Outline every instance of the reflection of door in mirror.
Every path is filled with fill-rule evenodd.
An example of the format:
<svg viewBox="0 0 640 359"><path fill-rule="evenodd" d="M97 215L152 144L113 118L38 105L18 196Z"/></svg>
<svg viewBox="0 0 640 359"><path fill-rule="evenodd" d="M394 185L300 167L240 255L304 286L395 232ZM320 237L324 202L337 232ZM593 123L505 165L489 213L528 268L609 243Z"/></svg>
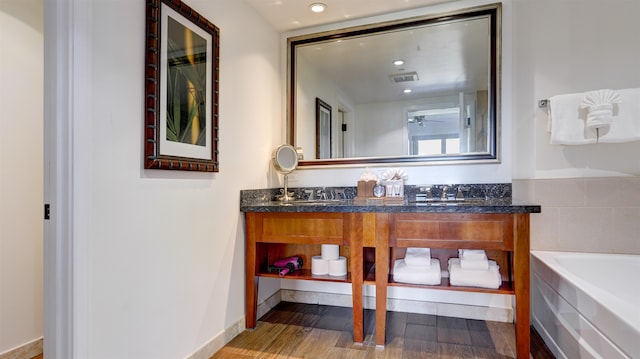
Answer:
<svg viewBox="0 0 640 359"><path fill-rule="evenodd" d="M338 140L337 149L334 153L334 158L349 158L355 156L355 142L354 135L355 137L354 124L354 111L350 105L348 105L349 102L339 97L338 100L338 115L337 122L338 126L337 130L338 136Z"/></svg>
<svg viewBox="0 0 640 359"><path fill-rule="evenodd" d="M319 98L316 98L316 159L327 159L332 158L332 148L333 144L332 137L332 123L331 119L332 115L331 110L331 106Z"/></svg>

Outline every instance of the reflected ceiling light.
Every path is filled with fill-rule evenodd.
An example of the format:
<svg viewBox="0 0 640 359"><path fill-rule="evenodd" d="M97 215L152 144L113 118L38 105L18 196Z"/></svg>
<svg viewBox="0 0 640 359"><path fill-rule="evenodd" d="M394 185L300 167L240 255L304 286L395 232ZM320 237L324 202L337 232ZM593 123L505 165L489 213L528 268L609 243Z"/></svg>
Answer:
<svg viewBox="0 0 640 359"><path fill-rule="evenodd" d="M411 89L406 89L402 92L409 94L407 93L410 93L413 91Z"/></svg>
<svg viewBox="0 0 640 359"><path fill-rule="evenodd" d="M398 59L400 60L396 60L392 63L395 64L393 65L400 66L404 64L404 60L402 60Z"/></svg>
<svg viewBox="0 0 640 359"><path fill-rule="evenodd" d="M311 11L316 13L320 13L325 11L327 7L326 4L322 3L314 3L309 6L309 7Z"/></svg>

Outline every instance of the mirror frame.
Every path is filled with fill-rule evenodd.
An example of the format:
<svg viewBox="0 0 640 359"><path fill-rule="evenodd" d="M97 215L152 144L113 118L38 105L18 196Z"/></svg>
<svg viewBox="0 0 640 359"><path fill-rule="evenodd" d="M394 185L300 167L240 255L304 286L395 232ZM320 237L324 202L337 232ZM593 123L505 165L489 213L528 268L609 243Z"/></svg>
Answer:
<svg viewBox="0 0 640 359"><path fill-rule="evenodd" d="M398 20L352 27L291 37L287 38L287 143L295 147L296 129L295 113L296 109L296 46L307 45L311 43L365 36L395 30L409 29L414 27L429 25L481 16L488 16L490 20L490 45L489 108L489 152L448 155L424 156L389 156L302 160L298 161L298 167L333 166L360 166L399 164L409 165L442 164L454 164L499 163L499 148L501 92L501 36L502 30L501 17L501 3L463 9L451 12L427 15Z"/></svg>

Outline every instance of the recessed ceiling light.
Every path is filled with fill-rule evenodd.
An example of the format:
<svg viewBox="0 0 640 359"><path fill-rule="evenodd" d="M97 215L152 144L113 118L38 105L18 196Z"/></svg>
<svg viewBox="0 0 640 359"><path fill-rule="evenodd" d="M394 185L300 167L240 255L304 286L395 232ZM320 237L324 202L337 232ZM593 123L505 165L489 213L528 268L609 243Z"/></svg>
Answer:
<svg viewBox="0 0 640 359"><path fill-rule="evenodd" d="M412 90L410 89L406 89L405 88L404 93L408 93L407 94L412 92Z"/></svg>
<svg viewBox="0 0 640 359"><path fill-rule="evenodd" d="M395 64L393 65L400 66L404 64L404 60L396 60L392 63Z"/></svg>
<svg viewBox="0 0 640 359"><path fill-rule="evenodd" d="M316 13L320 13L325 11L327 7L326 4L322 3L314 3L309 6L310 10Z"/></svg>

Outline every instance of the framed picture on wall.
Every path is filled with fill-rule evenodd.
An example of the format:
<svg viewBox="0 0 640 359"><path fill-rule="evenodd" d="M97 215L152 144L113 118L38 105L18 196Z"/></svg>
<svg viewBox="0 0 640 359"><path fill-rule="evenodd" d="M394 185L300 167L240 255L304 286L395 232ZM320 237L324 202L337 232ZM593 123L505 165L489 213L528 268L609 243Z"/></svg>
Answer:
<svg viewBox="0 0 640 359"><path fill-rule="evenodd" d="M329 104L319 98L316 98L316 159L327 159L332 157L332 109Z"/></svg>
<svg viewBox="0 0 640 359"><path fill-rule="evenodd" d="M145 95L144 168L154 169L219 172L218 154L219 46L220 31L215 25L179 0L147 0L146 18Z"/></svg>

